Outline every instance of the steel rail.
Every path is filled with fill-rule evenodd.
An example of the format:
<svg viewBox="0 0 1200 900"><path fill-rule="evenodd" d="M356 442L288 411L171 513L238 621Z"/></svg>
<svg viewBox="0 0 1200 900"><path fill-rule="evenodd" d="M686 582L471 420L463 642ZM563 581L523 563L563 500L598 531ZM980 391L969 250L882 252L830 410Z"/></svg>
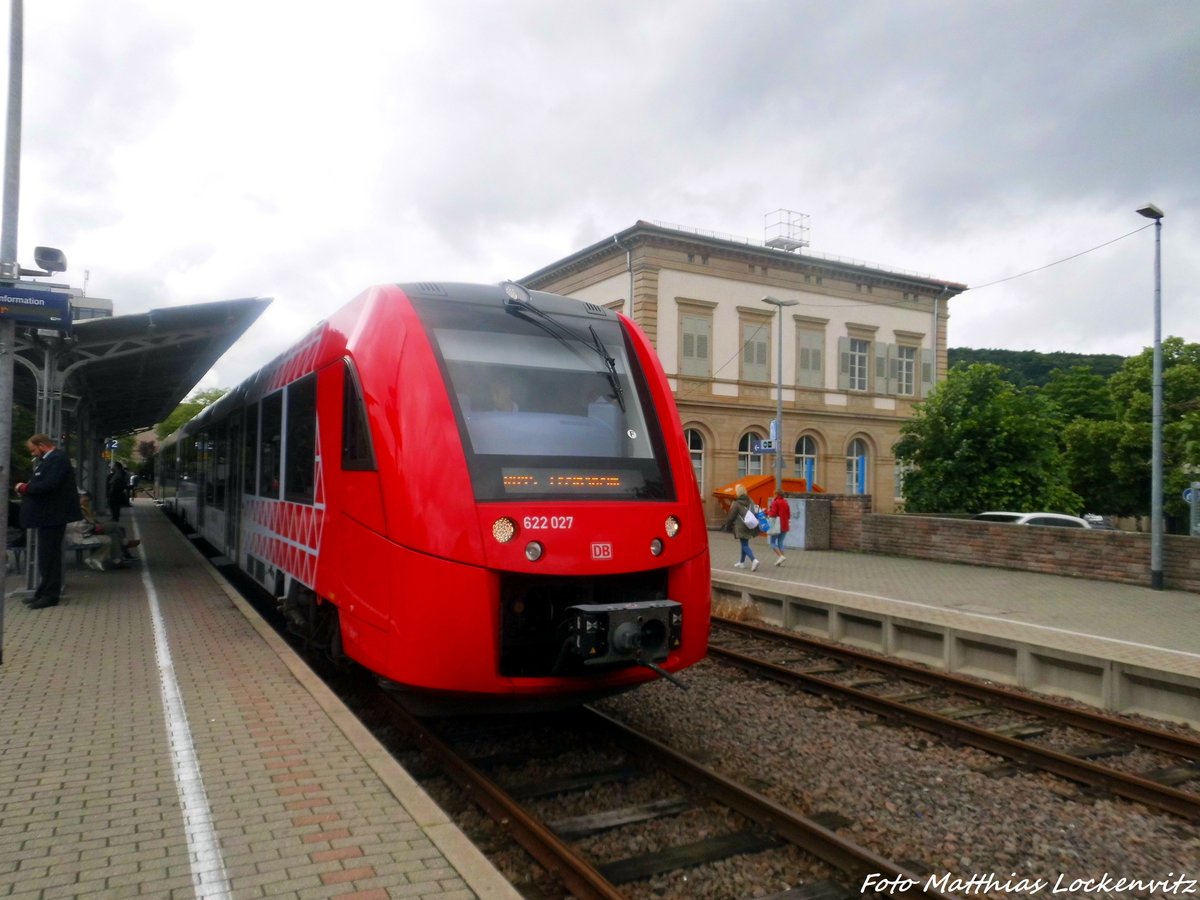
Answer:
<svg viewBox="0 0 1200 900"><path fill-rule="evenodd" d="M856 706L885 717L907 723L950 740L966 744L1029 766L1047 771L1073 781L1104 789L1114 794L1190 820L1200 820L1200 796L1177 790L1135 775L1120 772L1059 752L1039 747L896 701L888 700L865 691L836 683L710 644L710 654L748 671L819 694L844 698Z"/></svg>
<svg viewBox="0 0 1200 900"><path fill-rule="evenodd" d="M400 722L438 762L441 767L497 822L507 829L516 841L550 872L560 878L573 895L582 900L624 900L625 895L542 823L531 815L494 782L477 770L394 700L385 696L392 712Z"/></svg>
<svg viewBox="0 0 1200 900"><path fill-rule="evenodd" d="M1004 686L988 686L953 673L934 671L909 662L875 656L865 652L798 634L782 632L754 624L730 620L714 616L714 624L751 635L809 649L822 654L846 660L861 666L931 686L946 686L957 693L982 701L999 701L1009 708L1023 713L1041 716L1110 737L1132 740L1140 746L1191 759L1200 759L1200 740L1170 733L1141 724L1121 722L1107 715L1072 708L1050 700L1033 697Z"/></svg>
<svg viewBox="0 0 1200 900"><path fill-rule="evenodd" d="M903 868L822 826L735 782L658 741L589 706L586 710L607 735L631 751L646 756L686 783L696 786L727 805L857 880L860 884L868 874L885 874L899 885L889 892L889 896L949 898L954 897L924 887L927 878Z"/></svg>

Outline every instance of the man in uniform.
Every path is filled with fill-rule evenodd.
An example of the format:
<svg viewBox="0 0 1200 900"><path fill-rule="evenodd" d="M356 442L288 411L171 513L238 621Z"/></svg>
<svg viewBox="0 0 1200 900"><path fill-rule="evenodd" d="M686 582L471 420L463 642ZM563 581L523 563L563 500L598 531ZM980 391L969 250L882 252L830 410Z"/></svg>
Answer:
<svg viewBox="0 0 1200 900"><path fill-rule="evenodd" d="M27 440L26 447L35 459L34 472L29 482L16 484L15 490L22 498L20 510L20 523L22 528L37 528L37 559L39 582L34 595L24 602L31 610L57 606L62 592L63 542L67 524L82 518L74 471L65 451L56 448L50 437L44 434L35 434Z"/></svg>

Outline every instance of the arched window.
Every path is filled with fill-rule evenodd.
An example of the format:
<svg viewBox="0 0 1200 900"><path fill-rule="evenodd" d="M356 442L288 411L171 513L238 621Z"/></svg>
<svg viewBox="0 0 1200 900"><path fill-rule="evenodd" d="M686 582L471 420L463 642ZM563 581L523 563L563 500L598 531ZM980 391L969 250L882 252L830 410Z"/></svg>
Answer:
<svg viewBox="0 0 1200 900"><path fill-rule="evenodd" d="M867 480L868 448L866 442L860 438L855 438L849 445L846 458L846 494L861 495L867 493Z"/></svg>
<svg viewBox="0 0 1200 900"><path fill-rule="evenodd" d="M695 476L697 486L702 496L704 496L704 437L697 429L685 429L685 435Z"/></svg>
<svg viewBox="0 0 1200 900"><path fill-rule="evenodd" d="M753 442L763 440L757 432L747 432L741 439L739 443L738 462L738 474L740 478L749 475L763 475L763 455L753 453L751 449Z"/></svg>
<svg viewBox="0 0 1200 900"><path fill-rule="evenodd" d="M796 476L805 479L810 492L816 482L817 460L817 444L815 438L810 435L803 435L797 441L795 447L794 472Z"/></svg>

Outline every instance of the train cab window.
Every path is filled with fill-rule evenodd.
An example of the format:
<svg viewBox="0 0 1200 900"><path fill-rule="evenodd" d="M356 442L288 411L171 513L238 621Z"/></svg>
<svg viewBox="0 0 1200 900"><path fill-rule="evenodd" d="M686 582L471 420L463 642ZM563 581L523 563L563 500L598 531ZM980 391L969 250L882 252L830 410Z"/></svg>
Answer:
<svg viewBox="0 0 1200 900"><path fill-rule="evenodd" d="M343 470L374 471L376 467L373 449L363 396L356 373L350 361L346 359L344 369L342 436L342 466Z"/></svg>
<svg viewBox="0 0 1200 900"><path fill-rule="evenodd" d="M281 390L263 399L261 406L261 434L259 446L259 495L265 497L279 499L280 478L283 398Z"/></svg>
<svg viewBox="0 0 1200 900"><path fill-rule="evenodd" d="M670 499L674 496L661 437L644 377L616 316L604 311L589 312L581 303L546 296L538 309L461 302L418 305L433 335L462 434L477 500L573 498L580 499Z"/></svg>
<svg viewBox="0 0 1200 900"><path fill-rule="evenodd" d="M285 499L297 503L312 504L314 500L316 457L316 375L310 375L289 385L287 389L287 420L286 461L284 485Z"/></svg>

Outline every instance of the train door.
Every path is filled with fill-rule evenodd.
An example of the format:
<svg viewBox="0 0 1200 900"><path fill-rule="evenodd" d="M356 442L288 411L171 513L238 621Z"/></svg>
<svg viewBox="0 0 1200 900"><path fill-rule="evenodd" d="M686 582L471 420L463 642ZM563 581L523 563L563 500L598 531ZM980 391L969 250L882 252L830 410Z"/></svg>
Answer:
<svg viewBox="0 0 1200 900"><path fill-rule="evenodd" d="M197 456L196 463L196 487L195 520L192 526L202 535L204 530L207 495L207 486L210 482L211 446L208 431L202 431L195 436Z"/></svg>
<svg viewBox="0 0 1200 900"><path fill-rule="evenodd" d="M239 556L239 525L240 521L243 477L242 468L245 464L242 435L243 425L243 411L239 410L230 418L227 439L228 474L225 494L226 502L226 516L223 552L236 562Z"/></svg>
<svg viewBox="0 0 1200 900"><path fill-rule="evenodd" d="M246 503L251 503L258 493L259 404L255 402L245 409L243 432L242 461L242 477L239 500L239 508L244 515L246 508ZM242 567L250 570L251 564L240 543L247 530L244 526L239 515L239 520L235 527L238 543L233 549L234 557Z"/></svg>

